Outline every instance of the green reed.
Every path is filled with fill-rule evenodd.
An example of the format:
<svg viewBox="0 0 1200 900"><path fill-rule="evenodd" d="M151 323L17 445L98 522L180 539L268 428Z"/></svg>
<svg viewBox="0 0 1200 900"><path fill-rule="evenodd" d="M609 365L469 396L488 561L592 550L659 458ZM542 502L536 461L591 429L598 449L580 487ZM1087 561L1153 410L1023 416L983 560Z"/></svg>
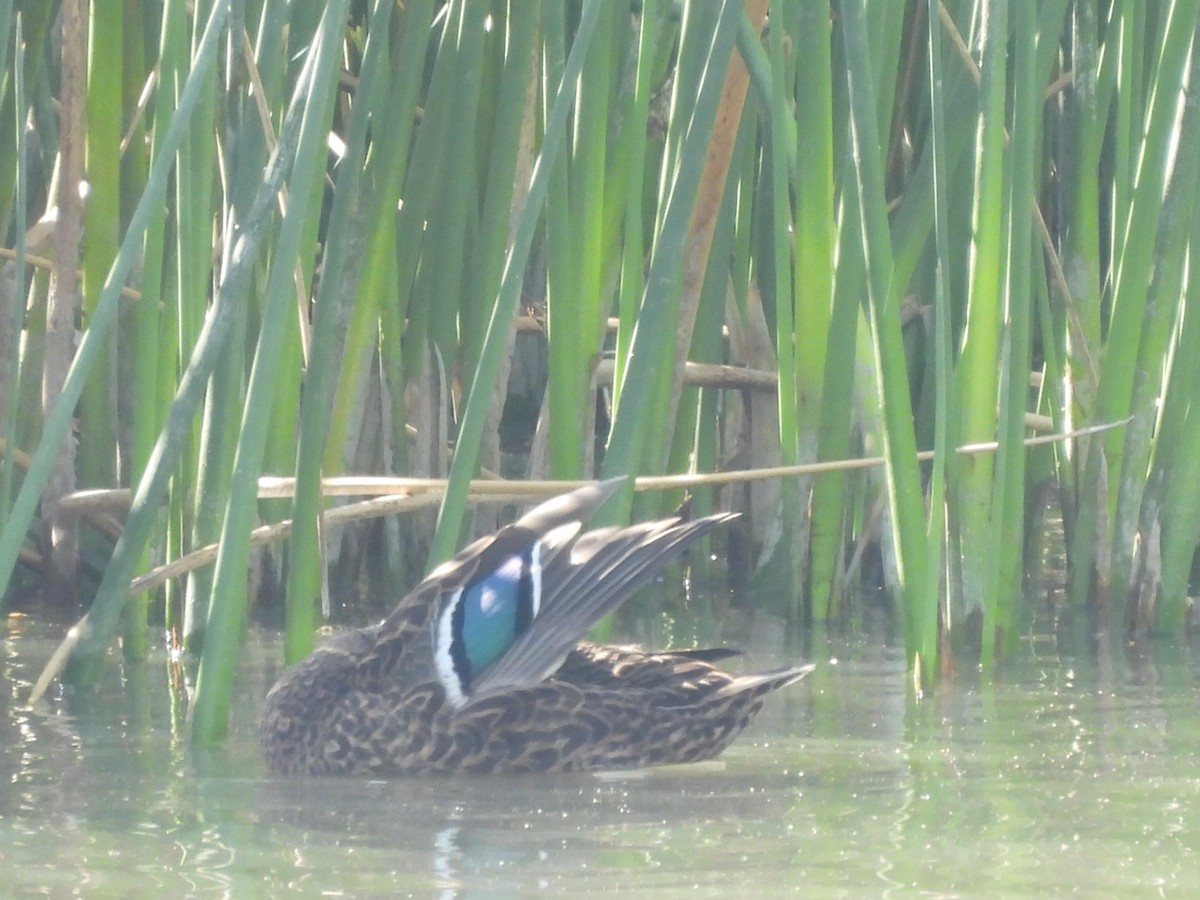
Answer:
<svg viewBox="0 0 1200 900"><path fill-rule="evenodd" d="M20 382L20 343L24 320L20 305L13 302L5 320L0 320L0 372L5 389L0 391L0 406L3 410L3 439L5 448L19 447L18 420L15 386ZM10 23L13 37L13 58L11 96L13 101L8 112L25 109L23 16L13 14L12 5L9 1L0 6L0 35L8 34ZM21 120L15 119L13 128L17 138L14 153L15 214L17 221L24 221L27 213L26 194L28 144ZM7 520L11 509L15 469L13 452L5 452L0 463L0 520ZM25 265L26 241L24 229L18 229L14 240L14 296L23 297L25 293ZM0 43L0 55L7 60L8 42ZM0 610L5 605L0 594Z"/></svg>
<svg viewBox="0 0 1200 900"><path fill-rule="evenodd" d="M1196 407L1197 185L1196 110L1180 101L1200 77L1194 51L1200 0L1014 3L980 0L867 5L861 0L621 4L468 0L309 5L274 0L92 4L86 175L92 188L82 212L80 343L72 358L65 328L47 330L47 274L23 271L1 314L17 326L6 384L6 444L32 450L27 468L6 453L15 491L0 537L0 576L44 577L54 461L76 427L79 452L70 472L79 485L138 488L116 548L86 525L80 547L103 574L68 672L85 682L124 621L125 653L140 657L151 620L200 661L194 732L204 742L221 735L253 576L283 587L289 661L308 652L328 582L393 596L465 540L470 479L501 467L502 427L525 432L527 456L505 466L563 478L747 468L882 455L881 470L797 475L730 490L756 583L793 619L855 618L863 550L874 547L910 659L926 682L961 659L990 665L1014 648L1021 626L1026 500L1054 476L1069 549L1073 600L1133 634L1183 632L1197 534ZM22 8L24 44L13 44L14 4L0 1L0 115L37 137L41 165L19 165L20 140L0 144L0 215L19 253L36 210L9 201L56 195L49 173L69 145L54 117L53 2ZM344 473L436 475L450 473L430 548L427 517L326 533L323 478ZM519 313L539 326L548 375L538 426L505 412ZM219 541L218 563L131 605L126 590L134 572ZM686 362L730 365L775 377L773 389L690 384ZM1058 431L1129 419L1126 426L1027 455L1032 417ZM286 553L250 554L251 527L287 518L294 524ZM602 510L609 523L674 507L677 491ZM296 474L294 501L257 499L260 474ZM40 386L72 361L59 394L40 415ZM607 354L613 374L596 417L599 364ZM956 455L955 446L993 441L995 453Z"/></svg>

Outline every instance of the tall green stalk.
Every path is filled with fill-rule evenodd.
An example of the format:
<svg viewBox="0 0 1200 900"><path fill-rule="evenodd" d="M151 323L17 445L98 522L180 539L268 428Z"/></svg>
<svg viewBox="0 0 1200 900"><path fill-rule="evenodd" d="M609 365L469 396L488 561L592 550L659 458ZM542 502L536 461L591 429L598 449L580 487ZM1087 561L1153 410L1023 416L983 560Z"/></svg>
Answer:
<svg viewBox="0 0 1200 900"><path fill-rule="evenodd" d="M138 251L153 208L164 203L164 193L175 150L182 142L186 117L199 99L202 82L214 70L218 39L228 14L228 3L216 3L206 23L192 70L185 84L177 115L163 141L163 155L154 161L145 191L136 208L62 388L59 398L43 425L42 437L35 451L10 516L0 532L0 586L6 587L58 449L72 424L74 409L92 367L100 355L118 310L121 289L138 259ZM104 617L109 629L97 628L107 638L123 601L128 582L127 576L111 616ZM106 583L113 592L112 582L120 577L111 562L92 610L98 606ZM94 619L90 619L92 629L96 627Z"/></svg>
<svg viewBox="0 0 1200 900"><path fill-rule="evenodd" d="M914 664L924 681L931 681L940 664L939 617L943 595L942 582L946 553L946 470L950 452L950 398L952 391L951 311L947 281L951 255L948 222L947 176L944 151L946 136L944 73L941 55L941 29L936 8L937 0L928 0L927 22L929 37L930 142L929 155L932 165L932 179L934 222L934 296L933 343L935 388L933 449L934 453L929 475L929 512L926 540L927 563L923 599L913 618Z"/></svg>
<svg viewBox="0 0 1200 900"><path fill-rule="evenodd" d="M1190 604L1189 586L1197 536L1200 531L1200 455L1194 451L1200 444L1200 408L1191 399L1200 396L1200 266L1192 264L1189 268L1181 318L1171 359L1170 384L1162 414L1163 429L1156 448L1155 473L1152 483L1156 502L1161 511L1162 541L1162 576L1160 597L1155 613L1157 631L1175 635L1184 633ZM1200 257L1200 212L1193 210L1189 257L1193 261Z"/></svg>
<svg viewBox="0 0 1200 900"><path fill-rule="evenodd" d="M617 4L605 4L597 29L597 37L576 92L571 154L560 159L556 172L562 190L551 193L547 201L547 315L549 366L548 393L550 470L556 477L571 478L583 476L585 462L590 458L591 408L588 398L594 360L599 349L610 304L611 266L603 228L606 193L614 189L609 174L611 108L616 58L626 38L624 13ZM548 15L557 4L546 5ZM548 21L562 15L555 12Z"/></svg>
<svg viewBox="0 0 1200 900"><path fill-rule="evenodd" d="M1155 570L1153 558L1157 551L1158 511L1165 501L1164 486L1182 483L1173 472L1192 448L1175 443L1179 422L1186 417L1185 407L1195 400L1184 363L1179 366L1180 381L1175 382L1172 353L1191 354L1191 348L1176 342L1189 243L1195 249L1193 223L1198 217L1196 197L1200 189L1200 155L1177 151L1170 172L1155 242L1154 264L1147 291L1145 323L1134 377L1130 409L1133 417L1125 429L1124 454L1117 499L1112 548L1114 597L1129 597L1131 625L1137 633L1147 631L1151 617L1141 590L1132 591L1139 569ZM1200 140L1200 112L1191 104L1185 106L1179 126L1178 148L1196 147ZM1192 53L1188 84L1200 84L1200 56ZM1153 570L1141 572L1142 579L1155 580L1162 576ZM1189 265L1197 265L1194 255Z"/></svg>
<svg viewBox="0 0 1200 900"><path fill-rule="evenodd" d="M1150 99L1134 165L1122 166L1121 137L1133 123L1118 128L1118 150L1113 192L1114 210L1113 282L1110 319L1103 349L1097 405L1098 421L1116 421L1129 414L1138 350L1145 321L1146 286L1150 275L1177 107L1200 4L1195 0L1172 0L1166 10L1158 56L1150 74ZM1130 533L1129 522L1113 522L1117 494L1123 473L1123 436L1113 430L1099 443L1103 453L1088 453L1080 493L1078 523L1071 549L1073 575L1072 596L1080 603L1094 583L1102 598L1110 596L1112 587L1128 584L1128 553L1124 548L1117 559L1106 551L1098 555L1097 544L1108 545L1112 540L1126 541ZM1129 36L1141 20L1125 5L1121 22L1121 48L1132 55L1135 69L1141 42ZM1123 80L1128 67L1123 67L1117 93L1127 88L1133 97L1140 96L1140 85ZM1123 174L1133 173L1131 186L1126 189ZM1121 573L1112 572L1111 565L1121 566Z"/></svg>
<svg viewBox="0 0 1200 900"><path fill-rule="evenodd" d="M584 343L581 329L572 316L574 293L579 287L575 249L572 233L570 201L572 168L569 153L563 152L556 160L548 176L551 183L544 212L546 235L546 281L548 377L546 407L549 425L553 433L548 439L550 475L563 478L578 477L583 473L587 404L580 401L590 375L590 359L580 356L580 348ZM567 55L565 9L562 4L550 3L542 6L544 42L543 95L550 96L561 82ZM544 104L544 115L549 117L550 107Z"/></svg>
<svg viewBox="0 0 1200 900"><path fill-rule="evenodd" d="M989 0L982 5L982 83L976 136L971 255L966 320L962 345L956 371L956 400L959 413L955 434L958 441L968 443L991 441L996 437L1001 335L1004 331L1001 293L1004 282L1004 224L1007 218L1004 177L1005 95L1008 43L1007 0ZM954 501L960 545L963 604L968 613L983 611L995 595L998 557L990 543L992 539L994 458L989 453L961 457L955 462Z"/></svg>
<svg viewBox="0 0 1200 900"><path fill-rule="evenodd" d="M624 117L627 127L623 128L621 145L618 151L618 180L625 185L622 207L623 245L617 304L618 324L614 360L613 399L619 402L619 387L623 381L638 310L645 286L644 250L645 246L644 211L647 145L645 123L649 114L650 94L656 73L654 64L658 42L665 43L664 3L660 0L648 0L643 6L638 38L635 82Z"/></svg>
<svg viewBox="0 0 1200 900"><path fill-rule="evenodd" d="M408 155L400 150L409 147L416 118L413 114L421 84L421 70L431 36L434 0L413 0L400 13L400 38L392 57L392 75L374 128L378 129L378 152L369 157L367 178L371 185L363 228L365 240L353 308L350 313L336 392L328 410L328 436L323 467L326 474L339 473L354 410L360 406L365 379L364 370L378 343L382 368L393 402L393 444L401 457L405 447L403 404L405 381L401 349L402 327L408 290L403 284L411 284L411 272L399 269L399 251L408 251L408 245L398 243L397 207L408 168Z"/></svg>
<svg viewBox="0 0 1200 900"><path fill-rule="evenodd" d="M170 270L169 310L162 325L163 341L170 351L161 364L162 371L177 373L197 342L211 291L215 152L214 137L216 78L206 88L194 120L189 122L189 136L179 151L175 195ZM205 397L203 418L199 430L194 425L184 439L189 448L176 463L176 484L192 489L171 491L167 546L172 555L215 541L219 534L219 516L226 497L232 432L230 417L220 412L239 406L242 377L240 365L220 366ZM163 24L161 59L169 76L160 101L166 114L177 99L174 95L180 74L187 71L191 50L188 38L188 12L182 3L173 6ZM211 570L191 574L184 593L182 629L175 619L178 600L168 592L169 623L189 651L198 653L202 641ZM234 193L244 185L245 174L235 173ZM241 330L239 321L233 325L234 337ZM223 399L231 395L238 397L234 402ZM234 216L241 202L233 204ZM238 320L245 314L234 312Z"/></svg>
<svg viewBox="0 0 1200 900"><path fill-rule="evenodd" d="M1094 4L1072 3L1071 51L1075 67L1074 89L1067 97L1067 117L1062 126L1062 172L1066 212L1062 253L1064 270L1070 274L1070 297L1060 297L1053 321L1045 332L1049 336L1067 332L1062 342L1067 377L1062 380L1064 396L1059 424L1086 421L1094 408L1099 375L1102 267L1101 156L1106 118L1103 114L1113 80L1115 38L1107 42L1102 70L1098 15ZM1060 450L1060 494L1064 511L1064 532L1069 545L1076 546L1077 527L1089 535L1093 528L1079 505L1078 494L1088 449L1100 439L1084 439ZM1079 591L1087 584L1086 572L1075 566L1073 581ZM1068 322L1074 322L1074 328L1067 330Z"/></svg>
<svg viewBox="0 0 1200 900"><path fill-rule="evenodd" d="M778 416L781 466L795 465L799 460L798 382L796 334L811 327L819 329L822 321L804 322L804 329L799 329L797 278L793 273L792 209L788 159L789 130L783 124L788 120L787 75L784 63L784 35L782 27L771 28L768 41L772 79L770 143L766 153L770 168L772 255L774 270L770 275L775 308L776 361L778 373ZM781 531L791 545L799 529L800 507L796 483L790 480L782 485ZM775 0L770 7L769 20L783 26L783 2Z"/></svg>
<svg viewBox="0 0 1200 900"><path fill-rule="evenodd" d="M1013 68L1012 129L1008 148L1009 170L1006 228L1004 232L1002 364L1000 368L998 439L992 496L991 538L988 551L996 559L996 583L985 605L981 647L984 664L990 664L998 651L1009 652L1016 648L1016 613L1023 555L1026 450L1023 444L1031 362L1031 295L1033 291L1031 259L1036 237L1032 227L1043 98L1037 63L1037 10L1030 4L1018 4L1015 14Z"/></svg>
<svg viewBox="0 0 1200 900"><path fill-rule="evenodd" d="M455 94L460 85L458 68L478 65L478 60L464 61L459 58L459 28L470 1L450 6L440 18L441 32L423 106L428 113L421 117L404 174L403 203L394 211L396 234L392 250L396 272L399 277L399 296L394 313L399 322L408 321L403 327L403 339L409 350L404 356L404 374L406 379L417 375L430 338L430 309L435 299L457 308L457 297L432 297L418 291L418 286L428 291L435 286L435 273L421 267L422 255L430 246L428 225L438 220L435 208L445 179L451 177L453 156L447 151L454 126ZM453 367L454 357L444 358L449 347L442 347L444 366ZM400 334L392 333L391 340L400 340ZM456 175L461 178L467 170L460 170Z"/></svg>
<svg viewBox="0 0 1200 900"><path fill-rule="evenodd" d="M468 256L469 279L460 320L463 365L467 371L474 371L485 334L488 315L500 284L515 215L514 204L525 184L515 184L533 149L522 144L536 68L536 40L540 32L540 18L528 3L515 3L510 9L498 76L499 83L492 99L495 107L490 134L480 136L481 144L488 149L481 154L482 201L473 251Z"/></svg>
<svg viewBox="0 0 1200 900"><path fill-rule="evenodd" d="M442 47L453 56L451 101L442 108L430 111L430 115L445 117L443 152L448 155L441 162L436 198L427 213L421 259L413 294L419 305L409 313L424 317L431 342L439 349L446 364L453 372L460 367L458 317L463 311L462 298L467 267L461 264L469 249L475 210L471 207L479 179L476 147L481 85L483 78L485 25L490 5L482 0L466 0L452 6L458 13L452 20L452 50ZM450 154L451 141L462 144L466 152ZM414 167L413 172L423 178L428 174Z"/></svg>
<svg viewBox="0 0 1200 900"><path fill-rule="evenodd" d="M1105 350L1100 399L1102 410L1115 417L1131 412L1133 419L1121 435L1107 440L1111 497L1116 496L1113 512L1111 589L1115 597L1125 598L1130 585L1135 539L1162 384L1162 370L1179 294L1197 184L1196 155L1179 149L1193 147L1200 134L1195 115L1185 115L1178 135L1174 134L1180 94L1196 86L1195 39L1200 4L1192 0L1170 4L1161 53L1155 69L1155 81L1133 202L1113 292L1113 317Z"/></svg>
<svg viewBox="0 0 1200 900"><path fill-rule="evenodd" d="M293 502L292 527L288 568L285 659L292 663L311 652L324 559L317 520L322 508L321 465L326 449L327 411L343 348L338 339L345 336L336 326L345 306L345 298L353 295L354 279L345 277L354 248L350 246L356 216L360 215L360 181L367 150L368 128L372 115L380 113L380 88L387 84L388 36L393 4L388 0L376 0L372 11L345 151L341 161L322 264L322 274L314 302L312 341L304 376L295 464L296 492Z"/></svg>
<svg viewBox="0 0 1200 900"><path fill-rule="evenodd" d="M827 1L799 4L795 29L796 69L793 89L796 100L797 165L795 170L794 287L796 334L796 423L799 460L813 460L818 457L824 394L824 377L829 349L825 343L831 329L835 279L834 267L837 236L833 152L834 132L832 45L829 32L830 7ZM837 552L810 548L810 583L820 595L812 597L812 615L822 619L829 605L827 592L832 588ZM840 517L830 504L819 507L826 521L810 524L810 544L818 528L829 534L840 531ZM802 510L812 487L801 483L800 495ZM814 520L819 512L815 503L810 506Z"/></svg>
<svg viewBox="0 0 1200 900"><path fill-rule="evenodd" d="M84 319L91 314L119 245L121 172L119 149L122 119L123 3L94 4L90 5L88 33L87 142L85 170L89 191L84 211L85 240L82 257L82 286ZM86 487L110 486L116 482L117 443L115 393L116 341L113 333L98 366L84 387L80 407L80 433L83 437L78 466L80 484Z"/></svg>
<svg viewBox="0 0 1200 900"><path fill-rule="evenodd" d="M313 179L323 177L322 161L336 79L331 76L339 62L340 35L348 0L332 0L327 4L305 70L298 82L289 115L300 115L302 120L291 177L287 211L283 217L268 278L266 296L233 466L230 492L213 579L213 593L197 680L192 723L192 741L207 745L225 736L238 644L244 626L251 528L257 504L257 483L268 436L261 425L270 412L283 342L295 320L290 308L294 299L293 264L308 221Z"/></svg>
<svg viewBox="0 0 1200 900"><path fill-rule="evenodd" d="M132 483L140 477L146 465L163 418L163 410L158 402L159 352L141 352L118 357L118 383L125 385L127 401L133 413L122 418L119 402L117 419L128 427L128 441L122 442L124 463L118 475L122 483ZM167 211L163 206L152 218L146 230L140 299L126 316L117 338L117 346L159 346L163 230ZM149 129L142 119L131 129L128 142L121 160L121 209L126 215L145 189L145 180L151 161ZM139 26L123 30L122 109L127 110L135 107L147 69L146 46L148 28ZM150 594L131 597L126 610L122 648L128 658L144 658L147 653ZM125 15L135 22L144 21L141 2L125 3ZM153 555L148 548L137 566L141 570L149 569Z"/></svg>
<svg viewBox="0 0 1200 900"><path fill-rule="evenodd" d="M889 502L892 516L891 536L903 606L908 622L913 622L925 599L927 554L924 538L925 518L910 412L910 401L899 319L899 285L893 283L891 239L884 205L883 166L877 139L877 108L864 0L852 0L844 6L843 36L847 61L851 133L864 258L867 276L867 298L878 393L885 420L883 437ZM917 630L910 625L906 630L910 659L916 651L912 640Z"/></svg>
<svg viewBox="0 0 1200 900"><path fill-rule="evenodd" d="M654 419L663 392L649 390L649 385L662 382L664 365L670 365L670 354L675 346L676 303L682 286L682 266L695 199L729 60L735 42L740 11L732 2L725 2L717 14L695 102L672 174L650 263L636 330L632 338L620 393L601 470L604 479L636 471L654 448L666 448L666 423ZM631 485L603 508L599 515L603 521L616 521L628 516L632 498ZM637 391L626 390L627 385L640 385Z"/></svg>
<svg viewBox="0 0 1200 900"><path fill-rule="evenodd" d="M26 288L26 240L24 228L17 228L15 232L13 293L11 310L0 309L0 315L7 315L7 346L0 348L0 359L8 359L7 370L4 375L6 390L0 401L3 406L3 435L5 451L0 462L0 522L8 519L11 507L14 471L14 454L10 449L18 446L18 407L20 376L20 340L24 314L23 304ZM14 181L16 190L15 209L17 221L23 223L27 215L26 193L27 143L23 123L26 100L24 84L24 50L21 13L12 16L11 2L0 5L0 26L13 21L12 34L14 46L12 83L10 87L15 117L14 132L16 136ZM0 27L3 52L7 51L7 27ZM0 612L5 608L5 592L0 590ZM0 328L0 334L5 333L5 328Z"/></svg>
<svg viewBox="0 0 1200 900"><path fill-rule="evenodd" d="M457 443L451 466L449 483L441 505L429 557L429 565L433 566L451 556L458 541L470 480L476 472L480 444L491 401L489 386L494 382L507 341L509 323L516 311L522 286L525 266L546 196L548 174L557 161L572 100L572 94L593 38L601 10L599 1L593 0L585 5L551 109L541 149L507 257L505 268L463 414Z"/></svg>
<svg viewBox="0 0 1200 900"><path fill-rule="evenodd" d="M14 132L18 139L8 143L0 142L0 177L4 184L24 182L18 178L22 173L18 162L20 134L24 120L24 109L17 100L16 81L18 77L23 81L24 71L18 76L18 59L24 60L23 25L20 13L14 14L14 0L0 0L0 73L8 73L10 47L14 48L12 78L0 78L0 121L16 121ZM0 222L8 222L10 199L0 190Z"/></svg>

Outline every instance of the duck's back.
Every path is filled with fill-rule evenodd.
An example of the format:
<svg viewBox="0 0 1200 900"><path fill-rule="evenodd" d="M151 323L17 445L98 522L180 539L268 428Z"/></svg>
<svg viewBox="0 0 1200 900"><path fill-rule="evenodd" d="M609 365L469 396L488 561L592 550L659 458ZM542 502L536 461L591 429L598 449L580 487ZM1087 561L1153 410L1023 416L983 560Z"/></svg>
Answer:
<svg viewBox="0 0 1200 900"><path fill-rule="evenodd" d="M437 681L365 691L355 685L352 668L370 649L371 630L359 630L339 636L284 676L268 696L261 741L269 769L279 774L516 773L632 768L715 758L751 722L767 693L801 678L810 669L800 666L757 676L732 675L707 660L723 653L657 653L581 642L567 657L560 669L542 684L479 698L460 710L448 704Z"/></svg>
<svg viewBox="0 0 1200 900"><path fill-rule="evenodd" d="M461 712L455 732L473 732L470 746L483 745L475 755L456 761L457 767L477 771L528 772L637 768L710 759L721 753L750 723L768 693L802 678L812 667L794 667L762 675L739 676L720 669L705 658L729 655L722 651L698 653L652 653L636 649L580 642L556 673L540 687L482 699Z"/></svg>

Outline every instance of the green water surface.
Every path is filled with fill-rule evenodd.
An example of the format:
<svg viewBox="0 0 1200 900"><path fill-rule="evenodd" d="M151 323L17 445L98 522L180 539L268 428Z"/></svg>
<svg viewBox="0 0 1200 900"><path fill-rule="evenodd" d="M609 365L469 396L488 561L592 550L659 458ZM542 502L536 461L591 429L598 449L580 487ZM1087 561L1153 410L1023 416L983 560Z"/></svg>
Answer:
<svg viewBox="0 0 1200 900"><path fill-rule="evenodd" d="M719 762L635 772L555 777L352 780L268 778L256 754L253 722L281 655L277 635L251 633L240 684L246 687L226 747L204 755L191 753L184 735L186 683L165 657L128 669L114 661L96 695L70 699L59 690L32 710L25 704L30 687L64 630L17 617L8 619L0 678L0 890L4 896L557 896L607 892L661 896L899 896L1186 895L1200 889L1200 678L1188 652L1157 646L1071 656L1051 638L1029 639L993 685L961 672L924 700L914 699L900 653L869 643L821 643L812 652L819 669L806 681L774 698L752 729ZM788 661L770 619L747 623L749 669Z"/></svg>

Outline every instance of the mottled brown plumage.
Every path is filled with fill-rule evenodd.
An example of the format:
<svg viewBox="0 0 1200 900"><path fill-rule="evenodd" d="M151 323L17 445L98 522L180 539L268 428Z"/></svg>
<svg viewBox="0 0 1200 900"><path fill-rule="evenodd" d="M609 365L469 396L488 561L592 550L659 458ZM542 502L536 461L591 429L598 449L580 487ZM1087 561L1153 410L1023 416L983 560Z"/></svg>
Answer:
<svg viewBox="0 0 1200 900"><path fill-rule="evenodd" d="M732 675L714 665L727 651L648 652L579 640L593 624L656 573L663 562L728 516L718 515L690 522L671 520L578 534L578 527L620 483L609 482L576 491L540 506L506 529L469 547L407 595L388 618L376 625L339 634L281 677L268 696L261 725L261 745L269 769L280 774L340 774L440 772L509 773L638 767L709 759L720 753L748 724L769 692L802 678L812 667L792 667L761 675ZM495 622L514 633L498 657L475 670L472 660Z"/></svg>

